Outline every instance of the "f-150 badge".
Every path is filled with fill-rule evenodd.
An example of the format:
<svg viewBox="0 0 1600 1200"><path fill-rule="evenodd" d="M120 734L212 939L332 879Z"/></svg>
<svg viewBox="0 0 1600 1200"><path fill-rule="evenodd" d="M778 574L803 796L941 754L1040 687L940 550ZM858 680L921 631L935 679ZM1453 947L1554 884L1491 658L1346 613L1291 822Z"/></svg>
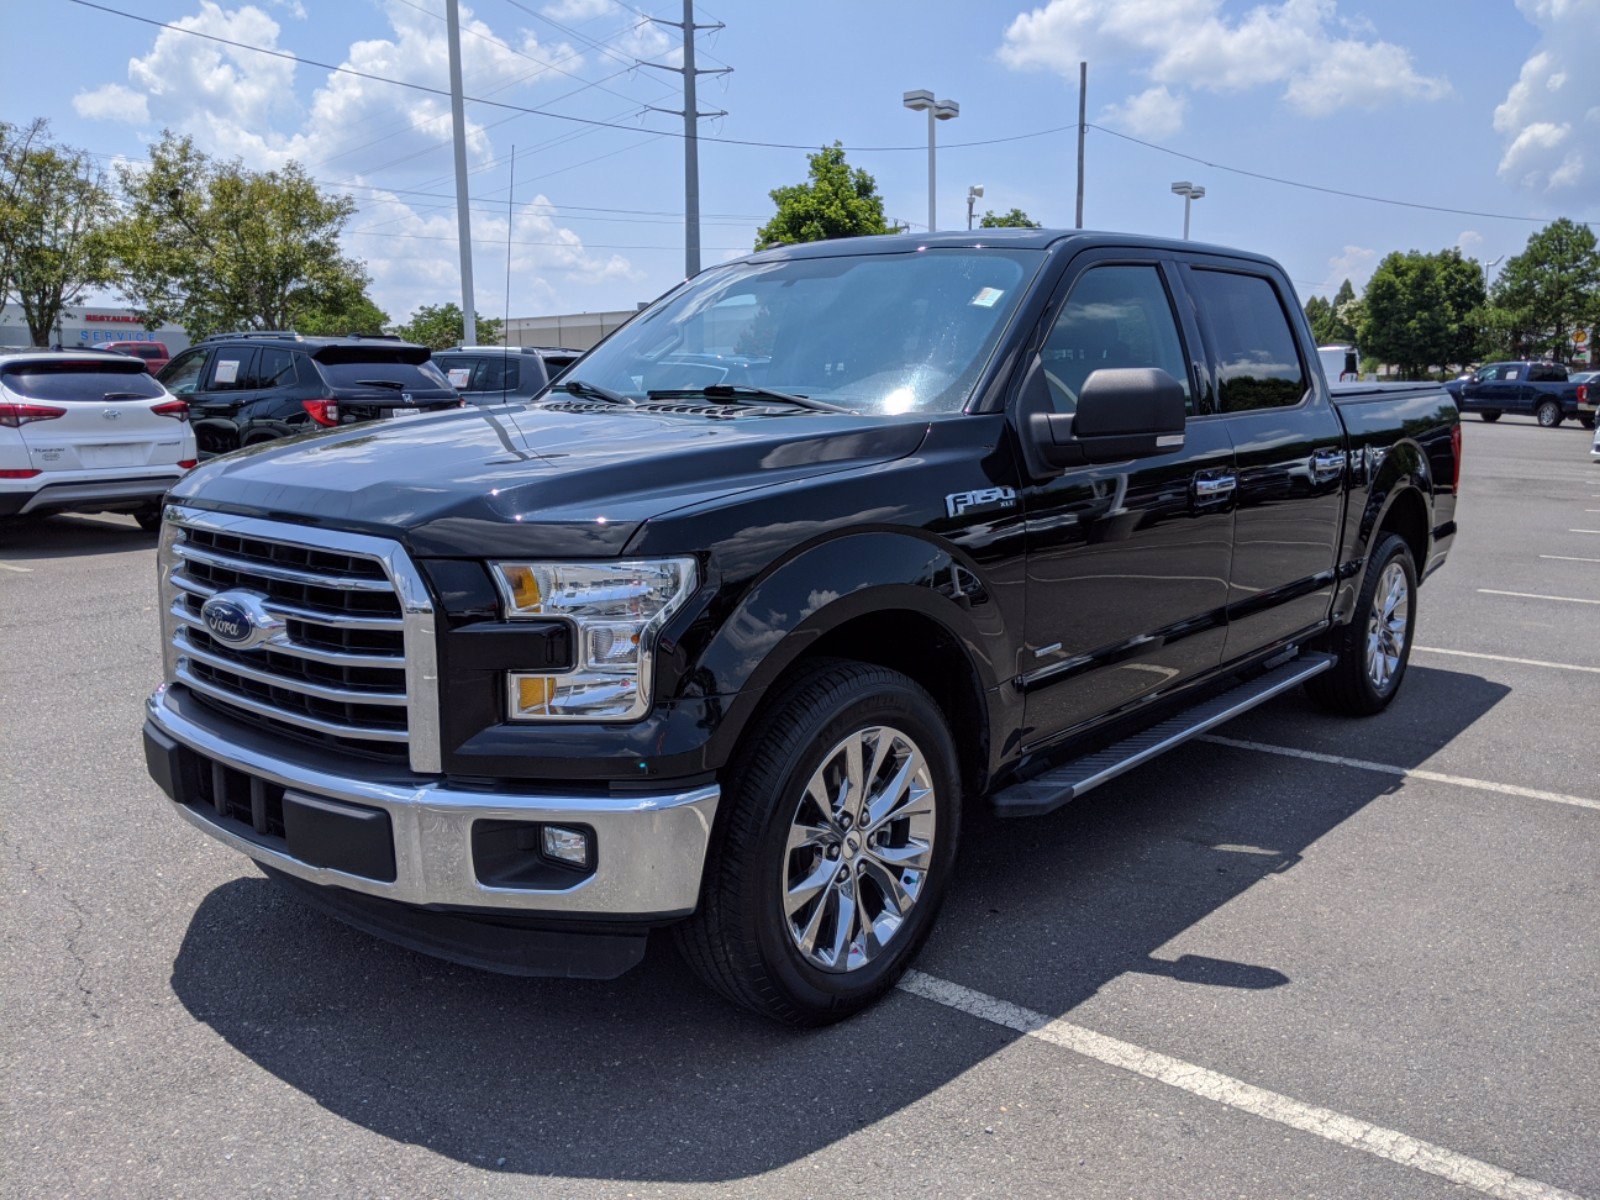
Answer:
<svg viewBox="0 0 1600 1200"><path fill-rule="evenodd" d="M945 497L948 517L960 516L971 510L984 506L1011 507L1015 505L1017 494L1014 488L1000 486L950 494Z"/></svg>

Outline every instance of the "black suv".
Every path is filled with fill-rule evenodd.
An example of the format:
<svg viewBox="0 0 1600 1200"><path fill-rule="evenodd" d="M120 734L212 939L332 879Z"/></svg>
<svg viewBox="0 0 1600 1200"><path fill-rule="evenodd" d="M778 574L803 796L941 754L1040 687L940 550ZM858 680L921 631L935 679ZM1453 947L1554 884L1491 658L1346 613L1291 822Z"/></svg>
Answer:
<svg viewBox="0 0 1600 1200"><path fill-rule="evenodd" d="M297 433L383 417L401 417L460 405L460 398L430 359L429 348L379 336L313 337L289 333L245 332L215 335L173 358L158 377L171 393L188 399L200 457L205 458Z"/></svg>
<svg viewBox="0 0 1600 1200"><path fill-rule="evenodd" d="M585 352L570 349L523 346L459 346L437 352L433 361L467 402L480 405L530 399L543 391Z"/></svg>

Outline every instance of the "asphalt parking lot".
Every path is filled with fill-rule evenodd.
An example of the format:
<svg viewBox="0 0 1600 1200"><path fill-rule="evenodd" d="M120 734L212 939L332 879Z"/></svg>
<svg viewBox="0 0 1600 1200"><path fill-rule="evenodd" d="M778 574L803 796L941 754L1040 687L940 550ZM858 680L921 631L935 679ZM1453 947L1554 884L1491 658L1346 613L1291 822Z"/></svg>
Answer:
<svg viewBox="0 0 1600 1200"><path fill-rule="evenodd" d="M637 972L608 984L506 979L458 968L371 940L303 907L235 855L183 825L145 774L138 738L142 698L160 679L152 539L125 518L62 517L0 529L0 853L4 854L0 1192L20 1197L417 1196L612 1196L1521 1197L1600 1196L1600 750L1600 473L1583 430L1467 420L1459 538L1448 565L1423 588L1418 645L1402 695L1384 716L1359 722L1324 716L1294 693L1044 819L1006 824L975 815L939 926L906 986L864 1017L821 1032L792 1033L727 1007L700 987L662 940Z"/></svg>

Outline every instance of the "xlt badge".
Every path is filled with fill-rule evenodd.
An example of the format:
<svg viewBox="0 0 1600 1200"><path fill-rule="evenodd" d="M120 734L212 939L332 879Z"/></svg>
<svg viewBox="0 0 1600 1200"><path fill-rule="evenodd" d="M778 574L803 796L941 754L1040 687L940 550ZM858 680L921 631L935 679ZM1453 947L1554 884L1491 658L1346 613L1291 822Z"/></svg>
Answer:
<svg viewBox="0 0 1600 1200"><path fill-rule="evenodd" d="M1016 490L1010 487L999 486L949 494L945 497L947 513L950 517L960 516L975 508L991 505L1002 508L1014 506L1017 496Z"/></svg>

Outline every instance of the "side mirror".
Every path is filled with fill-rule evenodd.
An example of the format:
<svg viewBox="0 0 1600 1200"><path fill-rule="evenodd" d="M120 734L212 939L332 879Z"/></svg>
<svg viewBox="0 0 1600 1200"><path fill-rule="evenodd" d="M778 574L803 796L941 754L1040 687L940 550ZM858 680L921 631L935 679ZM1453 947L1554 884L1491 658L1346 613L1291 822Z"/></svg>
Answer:
<svg viewBox="0 0 1600 1200"><path fill-rule="evenodd" d="M1021 412L1025 453L1035 474L1048 475L1073 466L1157 456L1183 448L1187 406L1181 384L1161 368L1101 368L1089 374L1077 399L1075 414L1054 413L1042 362L1036 359L1024 382Z"/></svg>

